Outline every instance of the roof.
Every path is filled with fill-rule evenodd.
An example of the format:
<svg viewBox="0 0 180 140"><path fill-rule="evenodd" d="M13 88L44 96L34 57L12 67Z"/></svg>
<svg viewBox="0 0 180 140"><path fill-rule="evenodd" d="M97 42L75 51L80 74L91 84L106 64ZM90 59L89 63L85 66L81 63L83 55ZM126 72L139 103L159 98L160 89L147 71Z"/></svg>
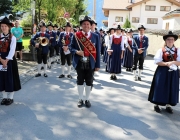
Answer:
<svg viewBox="0 0 180 140"><path fill-rule="evenodd" d="M149 1L151 0L135 0L135 3L128 2L130 1L128 0L104 0L103 8L101 9L106 10L128 10L126 9L131 8L145 2ZM165 0L172 3L178 6L180 6L180 0Z"/></svg>
<svg viewBox="0 0 180 140"><path fill-rule="evenodd" d="M107 10L105 9L110 10L110 9L113 10L118 10L116 9L121 10L127 10L127 8L126 7L130 5L131 5L133 4L128 1L130 0L104 0L103 9L103 10ZM142 1L140 0L135 0L138 1Z"/></svg>

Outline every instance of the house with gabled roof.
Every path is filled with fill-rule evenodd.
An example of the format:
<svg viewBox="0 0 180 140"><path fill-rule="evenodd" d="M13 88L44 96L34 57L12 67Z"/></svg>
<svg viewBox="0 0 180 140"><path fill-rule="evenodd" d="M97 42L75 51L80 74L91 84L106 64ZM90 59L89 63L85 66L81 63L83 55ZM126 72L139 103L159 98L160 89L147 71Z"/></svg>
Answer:
<svg viewBox="0 0 180 140"><path fill-rule="evenodd" d="M153 29L162 29L163 25L163 18L168 12L176 10L179 6L180 8L180 0L104 0L103 8L103 12L106 17L108 17L108 19L107 21L103 21L109 28L112 27L116 26L118 24L123 25L124 23L126 18L128 18L134 28L137 28L139 24L141 24L145 25L146 28Z"/></svg>

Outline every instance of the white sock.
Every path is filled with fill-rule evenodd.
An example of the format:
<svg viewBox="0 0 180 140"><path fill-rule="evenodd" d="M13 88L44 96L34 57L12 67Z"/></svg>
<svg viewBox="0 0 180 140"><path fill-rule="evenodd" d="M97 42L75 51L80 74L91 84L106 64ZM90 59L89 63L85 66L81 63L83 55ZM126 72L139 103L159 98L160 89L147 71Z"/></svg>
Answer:
<svg viewBox="0 0 180 140"><path fill-rule="evenodd" d="M41 64L38 64L38 72L40 75L41 71Z"/></svg>
<svg viewBox="0 0 180 140"><path fill-rule="evenodd" d="M63 65L61 66L62 72L63 76L64 74L65 65Z"/></svg>
<svg viewBox="0 0 180 140"><path fill-rule="evenodd" d="M136 70L133 70L134 77L136 77Z"/></svg>
<svg viewBox="0 0 180 140"><path fill-rule="evenodd" d="M166 104L166 107L172 107L168 104Z"/></svg>
<svg viewBox="0 0 180 140"><path fill-rule="evenodd" d="M7 92L3 91L2 90L3 97L4 98L2 99L7 98Z"/></svg>
<svg viewBox="0 0 180 140"><path fill-rule="evenodd" d="M142 70L139 70L138 75L138 77L141 77Z"/></svg>
<svg viewBox="0 0 180 140"><path fill-rule="evenodd" d="M71 70L71 66L68 66L68 75L70 75Z"/></svg>
<svg viewBox="0 0 180 140"><path fill-rule="evenodd" d="M83 101L83 95L84 89L84 85L77 85L79 96L79 100L81 100L82 99Z"/></svg>
<svg viewBox="0 0 180 140"><path fill-rule="evenodd" d="M92 87L90 86L86 86L85 88L86 96L86 100L89 100L89 97L91 90Z"/></svg>
<svg viewBox="0 0 180 140"><path fill-rule="evenodd" d="M44 72L46 75L47 68L47 64L44 64Z"/></svg>
<svg viewBox="0 0 180 140"><path fill-rule="evenodd" d="M10 92L9 94L9 98L12 99L13 99L14 93L15 92Z"/></svg>
<svg viewBox="0 0 180 140"><path fill-rule="evenodd" d="M52 58L49 58L48 64L50 67L52 60Z"/></svg>

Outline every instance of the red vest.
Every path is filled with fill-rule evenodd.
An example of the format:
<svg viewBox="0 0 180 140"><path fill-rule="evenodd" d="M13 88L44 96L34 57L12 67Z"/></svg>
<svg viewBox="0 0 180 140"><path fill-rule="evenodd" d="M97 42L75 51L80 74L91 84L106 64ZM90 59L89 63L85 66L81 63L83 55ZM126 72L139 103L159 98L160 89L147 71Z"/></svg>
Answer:
<svg viewBox="0 0 180 140"><path fill-rule="evenodd" d="M0 40L0 45L3 47L0 47L0 52L8 52L9 50L10 44L10 40L12 37L12 35L10 35L10 39L8 38L9 39L5 41L5 42ZM1 39L1 35L0 37Z"/></svg>
<svg viewBox="0 0 180 140"><path fill-rule="evenodd" d="M169 62L169 61L176 61L177 58L177 48L175 48L175 51L174 54L171 55L173 56L173 59L171 57L169 53L166 53L166 49L164 47L162 48L163 56L162 57L163 57L163 60L164 62ZM174 59L174 60L173 59Z"/></svg>
<svg viewBox="0 0 180 140"><path fill-rule="evenodd" d="M84 47L84 55L85 57L89 57L90 55L89 50L88 52L87 48ZM92 33L88 39L90 40L92 35Z"/></svg>
<svg viewBox="0 0 180 140"><path fill-rule="evenodd" d="M131 47L132 45L132 39L131 41L128 37L128 43Z"/></svg>
<svg viewBox="0 0 180 140"><path fill-rule="evenodd" d="M114 34L112 40L113 44L117 44L116 45L120 44L122 40L122 36L119 37L121 38L114 38Z"/></svg>

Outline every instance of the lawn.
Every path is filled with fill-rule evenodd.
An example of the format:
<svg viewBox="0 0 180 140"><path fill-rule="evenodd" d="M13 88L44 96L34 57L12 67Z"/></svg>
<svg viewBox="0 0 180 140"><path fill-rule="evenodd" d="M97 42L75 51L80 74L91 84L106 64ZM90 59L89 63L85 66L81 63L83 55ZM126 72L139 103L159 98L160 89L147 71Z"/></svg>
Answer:
<svg viewBox="0 0 180 140"><path fill-rule="evenodd" d="M28 47L30 42L30 38L32 37L29 36L27 37L23 37L23 42L24 50L28 50L29 48Z"/></svg>

